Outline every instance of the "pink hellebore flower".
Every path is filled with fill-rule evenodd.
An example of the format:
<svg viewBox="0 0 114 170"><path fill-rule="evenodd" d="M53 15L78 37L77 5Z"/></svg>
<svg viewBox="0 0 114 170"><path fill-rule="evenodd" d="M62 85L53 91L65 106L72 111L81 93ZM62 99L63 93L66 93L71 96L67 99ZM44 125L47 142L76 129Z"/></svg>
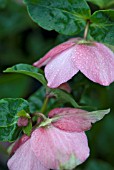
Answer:
<svg viewBox="0 0 114 170"><path fill-rule="evenodd" d="M98 83L102 85L106 86L113 82L114 80L114 54L109 48L104 45L100 43L96 42L86 43L88 44L81 43L82 40L79 38L73 38L68 41L61 44L57 46L51 50L42 58L38 61L34 63L34 66L39 67L46 65L45 70L45 75L48 81L48 86L52 88L56 88L57 87L61 84L68 81L69 80L80 70L84 75L94 82Z"/></svg>
<svg viewBox="0 0 114 170"><path fill-rule="evenodd" d="M50 111L49 116L45 122L41 122L40 126L32 132L31 136L29 139L28 137L24 135L20 141L16 143L17 151L15 148L15 154L9 159L8 164L9 170L48 170L52 169L56 170L65 169L69 170L72 169L83 162L88 158L89 154L89 149L88 145L87 138L84 131L90 129L91 127L91 123L95 123L96 121L101 120L104 116L105 114L109 113L110 109L106 110L92 112L88 112L80 109L70 108L57 108Z"/></svg>

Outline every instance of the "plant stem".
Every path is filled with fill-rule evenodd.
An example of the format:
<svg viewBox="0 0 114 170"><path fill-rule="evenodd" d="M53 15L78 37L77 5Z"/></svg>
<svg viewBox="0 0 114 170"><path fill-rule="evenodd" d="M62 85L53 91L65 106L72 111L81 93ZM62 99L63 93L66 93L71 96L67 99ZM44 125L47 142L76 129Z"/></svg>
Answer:
<svg viewBox="0 0 114 170"><path fill-rule="evenodd" d="M37 112L33 114L35 115L33 116L36 116L42 118L44 120L46 120L47 119L45 115L42 113Z"/></svg>
<svg viewBox="0 0 114 170"><path fill-rule="evenodd" d="M84 39L87 40L87 37L89 29L90 21L88 20L86 24L86 25L84 33Z"/></svg>
<svg viewBox="0 0 114 170"><path fill-rule="evenodd" d="M47 96L44 101L43 105L41 109L41 113L44 113L46 109L49 98L48 96Z"/></svg>

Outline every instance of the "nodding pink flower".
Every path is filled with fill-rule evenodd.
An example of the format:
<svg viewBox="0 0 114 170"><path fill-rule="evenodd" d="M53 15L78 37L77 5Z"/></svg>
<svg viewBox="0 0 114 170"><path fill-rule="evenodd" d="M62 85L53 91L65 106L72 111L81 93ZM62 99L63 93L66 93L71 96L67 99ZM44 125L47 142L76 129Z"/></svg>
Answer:
<svg viewBox="0 0 114 170"><path fill-rule="evenodd" d="M35 61L34 66L39 67L46 65L45 70L45 74L46 78L48 81L48 86L52 88L56 88L57 87L63 83L66 82L71 79L74 75L78 73L79 70L87 77L94 82L98 83L102 85L106 86L113 82L114 80L114 54L109 48L102 44L97 42L93 42L84 44L85 43L80 43L80 38L73 38L68 41L61 44L57 46L51 50L42 58L36 62Z"/></svg>
<svg viewBox="0 0 114 170"><path fill-rule="evenodd" d="M47 118L47 123L46 125L46 121L41 123L39 127L33 131L30 138L25 137L24 135L24 140L21 139L21 147L19 141L17 149L14 155L10 158L8 162L8 166L10 170L49 170L51 169L58 170L62 168L65 169L72 169L83 162L88 158L89 154L89 149L88 145L87 138L84 131L90 129L91 127L91 123L95 123L96 121L101 120L104 116L105 114L109 113L110 109L106 110L90 112L85 111L80 109L70 108L58 108L54 109L48 114L49 118Z"/></svg>

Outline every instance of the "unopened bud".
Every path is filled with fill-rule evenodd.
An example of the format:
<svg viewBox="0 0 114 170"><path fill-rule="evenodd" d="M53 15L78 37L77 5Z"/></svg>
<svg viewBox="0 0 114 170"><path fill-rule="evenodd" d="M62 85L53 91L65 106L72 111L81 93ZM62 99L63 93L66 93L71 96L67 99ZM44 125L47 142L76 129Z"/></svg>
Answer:
<svg viewBox="0 0 114 170"><path fill-rule="evenodd" d="M28 118L24 117L21 117L19 118L17 123L19 127L27 126L28 124Z"/></svg>

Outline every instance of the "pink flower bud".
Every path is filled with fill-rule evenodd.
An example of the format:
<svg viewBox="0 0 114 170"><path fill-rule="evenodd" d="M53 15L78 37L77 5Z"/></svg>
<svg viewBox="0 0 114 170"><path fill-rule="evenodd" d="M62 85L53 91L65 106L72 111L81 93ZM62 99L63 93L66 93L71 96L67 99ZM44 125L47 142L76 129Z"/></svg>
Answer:
<svg viewBox="0 0 114 170"><path fill-rule="evenodd" d="M27 126L28 122L28 118L24 117L21 117L19 118L17 123L19 127Z"/></svg>
<svg viewBox="0 0 114 170"><path fill-rule="evenodd" d="M45 75L48 81L48 86L52 88L55 88L66 82L72 78L79 70L87 77L94 82L98 83L102 85L107 86L114 81L114 53L107 47L104 44L96 42L85 44L78 43L80 39L81 38L73 38L68 41L61 44L57 46L48 52L45 56L35 63L34 62L34 66L39 67L46 65L45 70Z"/></svg>

